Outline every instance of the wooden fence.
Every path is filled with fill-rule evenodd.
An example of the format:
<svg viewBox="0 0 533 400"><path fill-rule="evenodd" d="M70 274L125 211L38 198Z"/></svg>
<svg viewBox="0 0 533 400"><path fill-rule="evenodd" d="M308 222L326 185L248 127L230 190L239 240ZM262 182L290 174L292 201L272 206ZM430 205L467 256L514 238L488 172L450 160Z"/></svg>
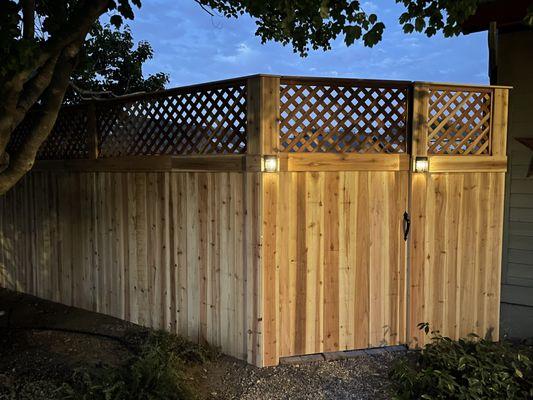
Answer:
<svg viewBox="0 0 533 400"><path fill-rule="evenodd" d="M472 332L498 339L500 274L506 142L508 88L390 81L266 76L262 75L66 107L61 112L52 135L42 147L34 171L0 201L0 285L151 326L162 328L217 345L226 353L258 365L274 365L284 356L406 343L415 346L426 341L415 325L426 321L446 335L457 338ZM29 132L31 121L27 119L8 148L18 147ZM428 172L414 173L415 160L428 161Z"/></svg>

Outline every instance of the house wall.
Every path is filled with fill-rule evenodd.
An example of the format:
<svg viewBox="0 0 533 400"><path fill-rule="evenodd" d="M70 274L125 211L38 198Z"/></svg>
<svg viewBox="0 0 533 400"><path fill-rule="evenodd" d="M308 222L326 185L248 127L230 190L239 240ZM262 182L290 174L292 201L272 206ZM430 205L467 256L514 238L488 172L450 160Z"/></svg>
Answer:
<svg viewBox="0 0 533 400"><path fill-rule="evenodd" d="M171 331L198 342L206 341L221 348L224 353L257 364L261 362L259 291L258 231L258 177L253 173L156 172L152 173L90 173L32 172L0 199L0 286L35 295L39 297L121 318L142 325Z"/></svg>
<svg viewBox="0 0 533 400"><path fill-rule="evenodd" d="M510 92L508 139L509 168L507 176L507 189L505 205L505 230L503 260L501 318L502 334L519 337L533 336L533 177L526 177L533 157L533 152L525 146L513 139L516 138L533 137L533 76L532 72L533 58L533 30L501 34L499 38L498 45L497 79L499 84L514 86Z"/></svg>

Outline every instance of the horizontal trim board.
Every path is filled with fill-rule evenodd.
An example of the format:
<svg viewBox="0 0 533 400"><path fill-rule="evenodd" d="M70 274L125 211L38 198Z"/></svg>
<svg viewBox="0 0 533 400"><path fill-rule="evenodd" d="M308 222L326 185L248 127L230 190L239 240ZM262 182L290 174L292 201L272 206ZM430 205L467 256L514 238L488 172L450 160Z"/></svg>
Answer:
<svg viewBox="0 0 533 400"><path fill-rule="evenodd" d="M407 154L375 154L341 153L290 153L286 154L280 153L280 170L293 172L316 171L394 171L409 170L409 164L410 156Z"/></svg>
<svg viewBox="0 0 533 400"><path fill-rule="evenodd" d="M222 155L220 156L192 156L172 157L171 162L172 170L189 171L244 171L244 155Z"/></svg>
<svg viewBox="0 0 533 400"><path fill-rule="evenodd" d="M413 81L414 86L430 86L434 89L437 88L447 88L445 89L456 88L462 90L467 88L474 89L513 89L513 86L491 85L473 84L463 83L439 82Z"/></svg>
<svg viewBox="0 0 533 400"><path fill-rule="evenodd" d="M131 156L90 160L42 160L35 163L34 170L39 171L59 170L81 172L132 172L155 171L218 171L222 172L247 171L260 171L260 155L205 155L183 156ZM407 171L410 167L410 154L370 154L348 153L279 153L280 165L280 171L284 172L327 171ZM507 165L507 157L483 156L430 156L429 172L505 172Z"/></svg>
<svg viewBox="0 0 533 400"><path fill-rule="evenodd" d="M132 156L92 160L45 160L36 162L33 169L37 171L59 170L79 172L135 172L180 171L223 171L228 172L244 170L244 155L211 155L209 156Z"/></svg>
<svg viewBox="0 0 533 400"><path fill-rule="evenodd" d="M430 155L429 157L429 172L507 172L507 157L503 156L452 156Z"/></svg>

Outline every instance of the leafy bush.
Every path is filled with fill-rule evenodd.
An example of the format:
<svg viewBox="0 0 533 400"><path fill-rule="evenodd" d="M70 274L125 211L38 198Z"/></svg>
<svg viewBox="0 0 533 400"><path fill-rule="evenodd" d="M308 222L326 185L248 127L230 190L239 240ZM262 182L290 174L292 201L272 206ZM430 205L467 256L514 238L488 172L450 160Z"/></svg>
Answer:
<svg viewBox="0 0 533 400"><path fill-rule="evenodd" d="M532 348L504 342L495 343L472 335L458 341L433 333L432 341L420 351L415 353L412 357L399 359L392 369L391 376L396 386L396 400L425 399L429 400L446 399L533 399L533 375ZM422 323L422 328L428 332L428 327Z"/></svg>
<svg viewBox="0 0 533 400"><path fill-rule="evenodd" d="M129 341L137 347L137 354L121 368L104 367L99 370L77 370L73 377L72 382L63 386L63 395L64 399L89 400L164 400L190 400L196 397L193 391L186 382L184 372L186 364L195 363L203 363L217 355L216 351L212 348L196 345L187 341L180 337L163 332L150 333L148 338L130 337Z"/></svg>

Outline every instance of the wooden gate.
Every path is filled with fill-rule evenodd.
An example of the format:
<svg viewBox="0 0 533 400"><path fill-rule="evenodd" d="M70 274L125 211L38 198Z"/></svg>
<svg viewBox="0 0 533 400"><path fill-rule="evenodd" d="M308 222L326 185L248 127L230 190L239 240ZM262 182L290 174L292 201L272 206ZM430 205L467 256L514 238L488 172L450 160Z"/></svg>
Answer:
<svg viewBox="0 0 533 400"><path fill-rule="evenodd" d="M407 206L407 171L342 171L338 172L287 172L269 176L265 180L265 218L264 244L272 256L264 258L265 282L265 357L267 361L277 357L397 344L405 341L406 286L405 275L406 246L402 231L402 218Z"/></svg>
<svg viewBox="0 0 533 400"><path fill-rule="evenodd" d="M429 173L413 173L411 187L412 236L410 240L409 276L410 286L408 292L409 309L408 342L414 346L423 345L431 338L416 328L418 323L428 322L431 329L443 335L458 339L472 333L495 340L499 339L500 288L503 229L503 208L505 185L508 88L494 87L460 87L448 85L419 84L415 86L412 158L427 157L429 161Z"/></svg>

